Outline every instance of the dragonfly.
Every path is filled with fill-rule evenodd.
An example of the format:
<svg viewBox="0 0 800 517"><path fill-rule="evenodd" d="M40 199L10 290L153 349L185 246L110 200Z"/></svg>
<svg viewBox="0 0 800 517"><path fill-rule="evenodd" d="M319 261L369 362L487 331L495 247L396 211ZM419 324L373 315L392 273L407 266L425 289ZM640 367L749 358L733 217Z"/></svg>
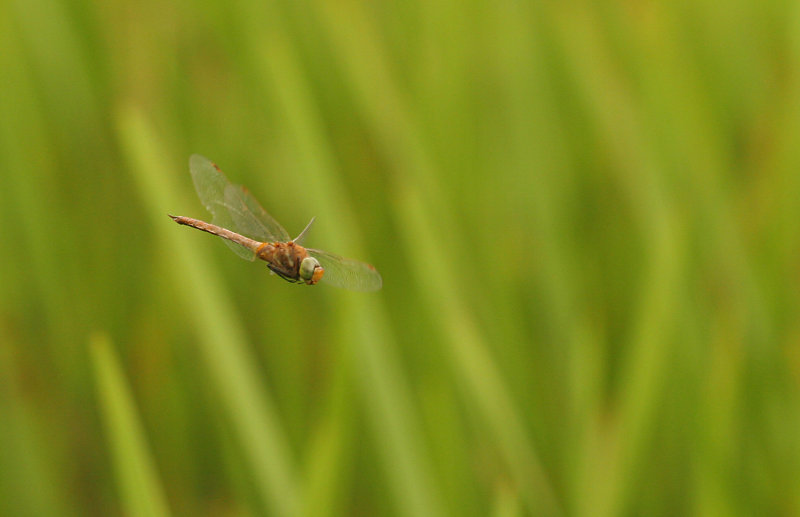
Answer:
<svg viewBox="0 0 800 517"><path fill-rule="evenodd" d="M231 183L216 164L202 156L195 154L190 157L190 171L199 199L213 216L211 223L189 217L169 215L175 222L218 236L239 256L252 262L257 258L266 261L271 272L292 283L311 285L321 282L338 287L355 291L376 291L382 288L382 277L372 265L316 249L303 247L301 243L311 228L314 217L296 238L292 239L284 228L272 217L264 209L245 187Z"/></svg>

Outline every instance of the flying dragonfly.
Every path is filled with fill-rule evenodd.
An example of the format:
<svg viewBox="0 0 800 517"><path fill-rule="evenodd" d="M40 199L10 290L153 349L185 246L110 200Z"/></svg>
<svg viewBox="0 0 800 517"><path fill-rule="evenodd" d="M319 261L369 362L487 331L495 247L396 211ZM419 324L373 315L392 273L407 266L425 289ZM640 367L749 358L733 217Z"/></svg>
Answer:
<svg viewBox="0 0 800 517"><path fill-rule="evenodd" d="M376 291L382 288L382 278L376 269L371 265L324 251L300 246L314 222L314 217L295 239L291 239L285 229L267 213L246 188L230 183L218 166L203 156L195 154L190 157L190 170L198 196L203 204L213 215L212 223L181 216L170 216L177 224L186 225L222 237L227 245L239 256L252 262L256 258L266 261L271 271L289 282L313 285L320 281L341 288L357 291Z"/></svg>

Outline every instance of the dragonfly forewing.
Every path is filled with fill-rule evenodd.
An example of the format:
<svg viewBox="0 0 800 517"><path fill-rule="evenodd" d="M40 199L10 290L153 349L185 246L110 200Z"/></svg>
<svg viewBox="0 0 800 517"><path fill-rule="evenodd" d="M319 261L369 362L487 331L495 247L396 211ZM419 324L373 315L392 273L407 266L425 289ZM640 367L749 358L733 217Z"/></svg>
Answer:
<svg viewBox="0 0 800 517"><path fill-rule="evenodd" d="M195 188L199 198L203 204L215 217L224 203L224 191L229 182L225 176L215 168L213 163L201 155L195 154L190 157L190 170Z"/></svg>
<svg viewBox="0 0 800 517"><path fill-rule="evenodd" d="M213 215L212 223L261 242L289 241L288 233L260 205L247 190L240 186L231 183L224 174L207 158L194 154L190 159L190 170L196 190L201 201ZM253 251L233 242L226 240L226 245L242 258L252 261L256 258Z"/></svg>
<svg viewBox="0 0 800 517"><path fill-rule="evenodd" d="M225 190L225 203L231 214L235 226L244 234L248 232L252 233L251 238L266 242L286 242L290 240L289 236L285 229L267 213L245 187L229 183Z"/></svg>
<svg viewBox="0 0 800 517"><path fill-rule="evenodd" d="M312 217L308 224L306 226L302 231L293 241L297 244L302 244L303 241L308 234L315 220L315 217Z"/></svg>
<svg viewBox="0 0 800 517"><path fill-rule="evenodd" d="M372 265L352 259L346 258L324 251L310 248L305 248L309 255L316 258L324 269L324 273L320 281L338 287L355 291L375 291L382 288L382 277Z"/></svg>
<svg viewBox="0 0 800 517"><path fill-rule="evenodd" d="M213 216L212 224L238 232L230 211L225 202L225 190L230 184L226 177L207 159L199 155L195 154L190 157L190 170L197 194L203 204ZM240 257L253 262L256 257L253 251L226 239L225 244Z"/></svg>

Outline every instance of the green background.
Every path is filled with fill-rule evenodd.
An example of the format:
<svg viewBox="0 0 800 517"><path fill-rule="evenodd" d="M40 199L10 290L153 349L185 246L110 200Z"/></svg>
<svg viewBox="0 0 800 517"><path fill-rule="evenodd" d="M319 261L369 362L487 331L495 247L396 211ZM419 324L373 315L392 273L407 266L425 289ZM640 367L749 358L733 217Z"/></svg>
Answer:
<svg viewBox="0 0 800 517"><path fill-rule="evenodd" d="M799 515L800 509L800 3L764 1L530 2L507 0L361 2L348 0L162 2L6 0L0 6L0 515L276 515L514 516L519 515ZM293 236L314 216L318 217L307 244L373 263L383 275L384 290L367 294L287 284L258 264L241 261L214 237L174 224L166 214L210 218L195 196L187 164L190 153L204 154L251 191Z"/></svg>

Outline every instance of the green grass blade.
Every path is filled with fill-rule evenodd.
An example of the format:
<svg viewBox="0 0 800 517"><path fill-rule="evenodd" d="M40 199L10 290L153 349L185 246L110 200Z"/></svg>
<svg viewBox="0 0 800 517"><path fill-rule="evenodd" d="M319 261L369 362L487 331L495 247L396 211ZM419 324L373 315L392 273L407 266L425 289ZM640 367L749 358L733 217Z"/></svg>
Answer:
<svg viewBox="0 0 800 517"><path fill-rule="evenodd" d="M532 509L551 514L560 513L552 487L543 469L510 393L457 289L457 275L442 262L419 250L447 249L456 254L462 244L453 242L448 237L456 234L452 207L448 206L436 171L408 109L392 77L386 54L363 7L354 2L333 2L320 1L331 40L366 119L386 154L402 172L394 175L398 182L392 187L398 203L395 213L401 228L407 255L416 274L416 279L431 312L439 315L440 330L458 375L467 389L467 397L478 404L485 423L496 437L504 458ZM438 229L438 236L430 233L434 227Z"/></svg>
<svg viewBox="0 0 800 517"><path fill-rule="evenodd" d="M198 335L198 344L239 439L245 456L251 467L255 483L266 507L276 515L285 516L294 515L300 504L294 465L280 419L253 366L255 362L248 354L245 333L233 307L225 294L218 276L200 253L194 252L188 233L174 224L166 215L178 205L178 187L171 178L185 178L186 191L192 190L186 162L171 172L167 164L173 162L165 151L156 145L156 139L141 113L131 106L119 113L118 124L120 139L149 218L147 223L153 227L175 272L174 280L190 309Z"/></svg>
<svg viewBox="0 0 800 517"><path fill-rule="evenodd" d="M165 517L170 515L166 499L163 493L154 462L149 452L141 422L140 423L134 401L121 367L107 336L96 335L91 338L90 349L94 367L98 397L104 418L118 484L126 514L132 517Z"/></svg>
<svg viewBox="0 0 800 517"><path fill-rule="evenodd" d="M397 344L388 325L384 305L374 297L339 292L335 294L342 309L343 325L348 331L343 340L359 368L359 390L364 400L389 483L401 513L411 516L436 516L442 514L442 504L427 456L418 415L411 401L409 382L395 357ZM332 150L325 138L321 119L299 60L279 23L280 13L258 4L245 3L240 15L247 30L249 49L253 68L257 70L266 95L274 98L281 112L303 171L303 183L297 190L305 192L305 202L315 210L319 227L324 227L325 234L350 254L362 257L360 230L349 204L341 178L337 173Z"/></svg>

